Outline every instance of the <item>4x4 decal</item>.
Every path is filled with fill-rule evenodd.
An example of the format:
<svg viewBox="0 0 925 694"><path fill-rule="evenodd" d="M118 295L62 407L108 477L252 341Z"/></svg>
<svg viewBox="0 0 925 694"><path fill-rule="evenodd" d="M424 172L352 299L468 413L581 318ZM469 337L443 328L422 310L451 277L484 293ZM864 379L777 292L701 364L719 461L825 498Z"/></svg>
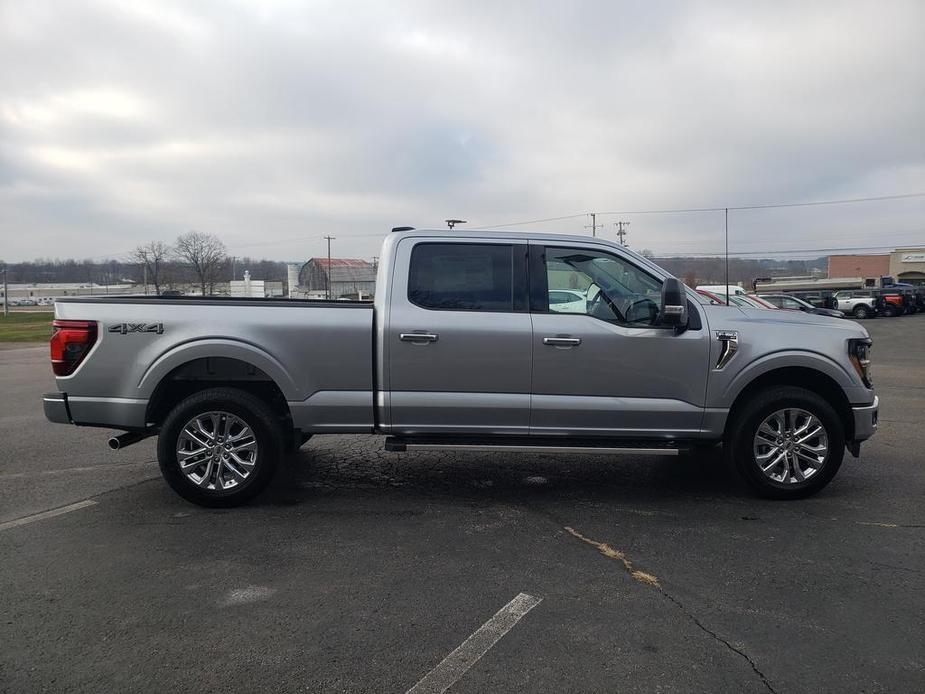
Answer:
<svg viewBox="0 0 925 694"><path fill-rule="evenodd" d="M109 326L108 332L120 334L124 335L130 333L148 333L163 334L164 330L163 323L156 323L152 324L142 323L122 323Z"/></svg>

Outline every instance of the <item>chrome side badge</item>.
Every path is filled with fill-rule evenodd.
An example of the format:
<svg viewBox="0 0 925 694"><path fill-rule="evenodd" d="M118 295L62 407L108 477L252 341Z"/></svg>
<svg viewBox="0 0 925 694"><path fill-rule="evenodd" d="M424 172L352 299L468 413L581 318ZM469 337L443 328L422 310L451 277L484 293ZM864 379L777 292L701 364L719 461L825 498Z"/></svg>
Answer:
<svg viewBox="0 0 925 694"><path fill-rule="evenodd" d="M722 344L721 352L715 367L716 371L724 368L738 351L738 331L715 331L715 336Z"/></svg>

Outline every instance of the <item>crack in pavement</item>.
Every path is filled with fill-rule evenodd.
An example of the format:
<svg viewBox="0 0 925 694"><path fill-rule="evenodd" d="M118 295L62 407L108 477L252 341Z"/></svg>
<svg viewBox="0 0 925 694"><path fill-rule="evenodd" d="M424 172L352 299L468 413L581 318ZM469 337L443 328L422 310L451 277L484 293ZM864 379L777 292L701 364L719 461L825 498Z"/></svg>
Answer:
<svg viewBox="0 0 925 694"><path fill-rule="evenodd" d="M760 670L754 660L744 651L731 644L731 643L707 627L678 600L664 589L660 585L659 590L662 595L671 602L690 620L700 629L705 633L718 642L722 644L729 650L743 658L747 661L753 671L760 679L767 689L773 694L777 694L766 675Z"/></svg>
<svg viewBox="0 0 925 694"><path fill-rule="evenodd" d="M734 653L747 661L753 671L772 694L777 694L767 677L758 667L754 660L744 651L738 648L706 626L677 599L663 587L655 576L641 571L635 570L631 561L624 552L616 549L606 543L596 541L585 536L570 526L564 526L565 530L571 535L582 542L594 547L604 556L621 562L627 573L636 580L655 588L702 631Z"/></svg>

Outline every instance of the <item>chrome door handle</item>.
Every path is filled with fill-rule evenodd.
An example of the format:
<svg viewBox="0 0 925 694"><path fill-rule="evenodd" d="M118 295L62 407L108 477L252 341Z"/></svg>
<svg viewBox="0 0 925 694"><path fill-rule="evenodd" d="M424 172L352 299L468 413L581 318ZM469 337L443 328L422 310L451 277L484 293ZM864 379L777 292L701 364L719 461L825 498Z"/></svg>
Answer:
<svg viewBox="0 0 925 694"><path fill-rule="evenodd" d="M411 342L432 343L438 341L438 335L430 333L400 333L400 340L406 342Z"/></svg>
<svg viewBox="0 0 925 694"><path fill-rule="evenodd" d="M543 337L543 345L556 346L576 346L581 344L581 339L574 337Z"/></svg>

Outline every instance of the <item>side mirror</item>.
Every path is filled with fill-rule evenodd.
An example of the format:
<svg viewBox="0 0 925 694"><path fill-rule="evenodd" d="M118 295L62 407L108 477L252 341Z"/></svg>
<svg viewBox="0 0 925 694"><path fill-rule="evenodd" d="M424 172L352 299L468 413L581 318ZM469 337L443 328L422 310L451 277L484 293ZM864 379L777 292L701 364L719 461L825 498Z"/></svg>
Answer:
<svg viewBox="0 0 925 694"><path fill-rule="evenodd" d="M662 308L659 322L663 325L674 327L676 332L683 332L688 326L688 314L686 290L682 282L675 278L668 278L663 282L661 298Z"/></svg>

